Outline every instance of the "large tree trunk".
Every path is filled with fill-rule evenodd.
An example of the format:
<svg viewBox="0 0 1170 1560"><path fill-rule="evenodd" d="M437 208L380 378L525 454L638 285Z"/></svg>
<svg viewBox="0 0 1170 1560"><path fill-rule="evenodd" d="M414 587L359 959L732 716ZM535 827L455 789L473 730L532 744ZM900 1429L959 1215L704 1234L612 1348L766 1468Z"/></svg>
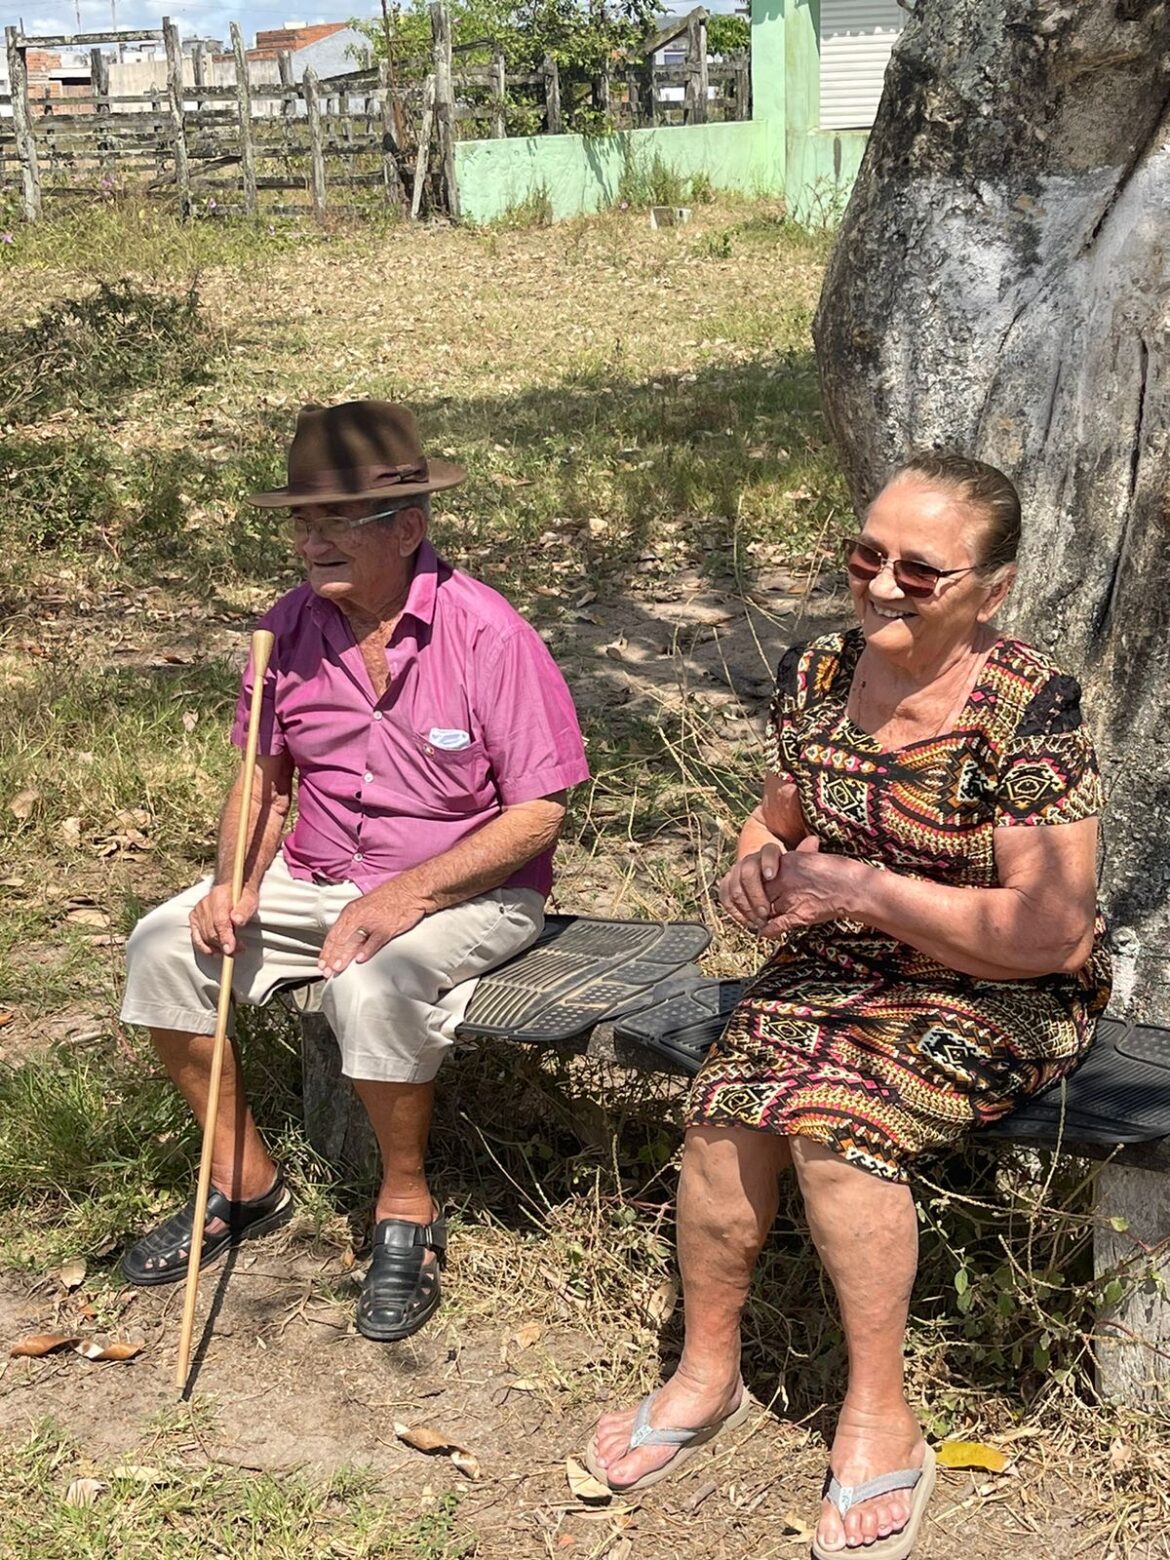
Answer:
<svg viewBox="0 0 1170 1560"><path fill-rule="evenodd" d="M1114 1010L1170 1023L1170 535L1167 498L1170 377L1165 352L1170 311L1170 12L1166 4L1126 0L920 0L891 59L879 115L828 271L815 327L826 405L858 506L871 497L896 459L910 448L944 443L997 464L1015 477L1025 504L1025 543L1010 625L1081 677L1109 788L1103 887L1117 951Z"/></svg>

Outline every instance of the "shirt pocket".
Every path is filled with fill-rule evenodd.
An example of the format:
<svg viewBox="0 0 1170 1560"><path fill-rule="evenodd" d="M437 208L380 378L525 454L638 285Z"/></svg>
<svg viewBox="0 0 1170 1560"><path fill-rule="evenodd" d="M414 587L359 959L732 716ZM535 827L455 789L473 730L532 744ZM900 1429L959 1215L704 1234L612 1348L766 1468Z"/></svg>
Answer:
<svg viewBox="0 0 1170 1560"><path fill-rule="evenodd" d="M461 815L481 812L497 802L490 758L483 744L475 741L460 749L447 749L436 746L426 735L415 732L411 734L410 754L420 801L438 814Z"/></svg>

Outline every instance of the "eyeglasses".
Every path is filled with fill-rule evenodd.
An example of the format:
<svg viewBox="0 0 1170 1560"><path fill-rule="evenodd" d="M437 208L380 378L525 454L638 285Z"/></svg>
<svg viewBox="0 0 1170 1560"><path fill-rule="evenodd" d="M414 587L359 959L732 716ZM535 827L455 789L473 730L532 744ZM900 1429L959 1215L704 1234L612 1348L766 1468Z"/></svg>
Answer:
<svg viewBox="0 0 1170 1560"><path fill-rule="evenodd" d="M327 515L310 522L294 512L290 514L286 522L288 533L294 542L299 543L306 541L311 532L315 532L322 540L333 541L373 521L392 517L411 505L403 501L383 511L358 518L353 518L337 515Z"/></svg>
<svg viewBox="0 0 1170 1560"><path fill-rule="evenodd" d="M926 599L933 595L942 579L970 572L979 566L943 570L917 560L891 557L858 536L847 540L844 545L845 565L849 575L861 582L869 582L877 578L886 566L890 567L895 584L907 596L914 599Z"/></svg>

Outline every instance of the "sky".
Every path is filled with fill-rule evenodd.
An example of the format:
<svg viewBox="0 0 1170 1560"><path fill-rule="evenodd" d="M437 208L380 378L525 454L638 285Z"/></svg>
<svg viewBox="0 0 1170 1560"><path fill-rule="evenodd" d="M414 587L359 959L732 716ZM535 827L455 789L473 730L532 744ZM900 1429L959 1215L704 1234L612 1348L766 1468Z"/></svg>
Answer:
<svg viewBox="0 0 1170 1560"><path fill-rule="evenodd" d="M222 0L159 0L144 4L139 0L2 0L0 18L4 25L21 24L26 35L56 35L109 29L114 16L120 29L136 26L159 28L164 13L178 24L181 35L228 39L230 21L239 20L246 47L251 45L256 30L276 28L290 21L309 23L381 15L377 0L341 0L327 11L296 9L296 0L285 0L285 4L247 3L233 5ZM709 11L737 10L738 0L703 0ZM664 4L663 9L681 12L689 8L685 0L676 5Z"/></svg>

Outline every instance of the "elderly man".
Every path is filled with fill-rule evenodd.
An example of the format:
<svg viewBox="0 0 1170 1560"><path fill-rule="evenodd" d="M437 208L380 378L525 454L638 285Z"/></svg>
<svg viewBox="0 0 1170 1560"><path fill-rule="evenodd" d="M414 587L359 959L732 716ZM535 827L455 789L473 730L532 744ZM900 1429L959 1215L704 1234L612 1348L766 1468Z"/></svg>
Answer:
<svg viewBox="0 0 1170 1560"><path fill-rule="evenodd" d="M466 1007L472 979L526 948L539 935L566 790L589 774L574 709L564 681L539 636L497 593L439 559L427 538L429 494L464 480L463 468L422 455L412 413L388 402L363 401L303 410L289 451L287 486L251 502L291 510L291 537L306 566L307 582L281 599L260 622L276 639L265 682L244 890L234 906L229 885L244 777L230 791L221 816L216 874L145 916L129 939L124 1021L147 1026L160 1056L200 1122L205 1121L220 955L234 953L233 995L239 1001L262 1002L280 985L320 979L322 1007L339 1039L343 1066L371 1119L383 1165L370 1265L358 1306L357 1327L375 1341L395 1341L418 1331L439 1305L445 1226L428 1187L424 1164L436 1076ZM252 1120L235 1054L229 1051L223 1074L202 1264L288 1220L292 1199ZM183 1277L193 1234L194 1200L127 1251L123 1271L136 1284L164 1284ZM251 671L245 677L232 740L244 747ZM296 780L297 816L285 834Z"/></svg>

